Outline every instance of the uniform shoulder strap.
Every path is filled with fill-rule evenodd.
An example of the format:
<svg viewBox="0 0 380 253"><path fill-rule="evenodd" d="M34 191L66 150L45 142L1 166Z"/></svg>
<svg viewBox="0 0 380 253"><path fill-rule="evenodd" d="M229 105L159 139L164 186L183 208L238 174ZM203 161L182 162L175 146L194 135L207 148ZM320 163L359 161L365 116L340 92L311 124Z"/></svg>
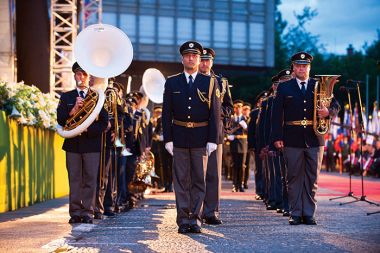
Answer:
<svg viewBox="0 0 380 253"><path fill-rule="evenodd" d="M215 77L214 75L211 75L209 88L208 99L208 104L210 110L211 107L211 99L215 83L216 78Z"/></svg>

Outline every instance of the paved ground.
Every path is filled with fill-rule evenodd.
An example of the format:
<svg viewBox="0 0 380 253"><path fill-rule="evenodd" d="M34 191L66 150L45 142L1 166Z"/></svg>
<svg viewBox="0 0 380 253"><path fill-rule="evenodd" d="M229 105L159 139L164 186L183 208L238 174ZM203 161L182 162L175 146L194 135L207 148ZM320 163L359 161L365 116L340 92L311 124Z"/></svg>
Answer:
<svg viewBox="0 0 380 253"><path fill-rule="evenodd" d="M327 187L319 189L318 226L288 226L287 218L281 216L273 211L266 211L262 202L253 200L254 193L251 189L244 193L230 193L230 182L224 182L222 202L222 218L225 224L218 226L204 226L202 234L192 234L186 235L178 234L175 222L175 208L174 195L169 193L151 195L147 195L145 200L139 203L139 207L128 212L97 222L93 225L85 224L72 226L67 223L68 217L68 207L66 198L50 201L12 212L0 215L0 252L184 252L341 252L380 252L380 214L366 216L367 212L379 211L380 207L368 204L362 201L349 205L340 206L338 201L328 201L329 196L336 196L340 193ZM331 179L330 175L323 174L320 181ZM375 186L380 192L380 180L375 180ZM346 179L336 175L337 181ZM350 201L348 197L341 201Z"/></svg>

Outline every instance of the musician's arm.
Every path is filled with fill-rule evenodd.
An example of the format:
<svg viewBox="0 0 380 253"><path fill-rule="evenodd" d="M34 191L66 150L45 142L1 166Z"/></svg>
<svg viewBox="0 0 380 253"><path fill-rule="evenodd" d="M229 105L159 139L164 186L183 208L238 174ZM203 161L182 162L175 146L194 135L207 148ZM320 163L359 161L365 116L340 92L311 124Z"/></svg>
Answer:
<svg viewBox="0 0 380 253"><path fill-rule="evenodd" d="M168 79L165 84L164 96L163 100L162 119L163 132L164 138L164 142L166 143L171 142L173 141L172 134L172 122L173 118L172 114L172 94L170 82L170 79Z"/></svg>
<svg viewBox="0 0 380 253"><path fill-rule="evenodd" d="M60 100L57 109L57 121L59 125L64 126L65 126L67 120L70 116L69 115L70 112L68 107L67 98L68 100L67 94L63 93L60 98Z"/></svg>
<svg viewBox="0 0 380 253"><path fill-rule="evenodd" d="M272 119L272 130L270 138L271 138L271 142L274 143L278 141L283 141L283 123L284 119L283 115L284 99L284 95L282 89L284 86L280 84L278 87L276 97L275 97L273 102Z"/></svg>

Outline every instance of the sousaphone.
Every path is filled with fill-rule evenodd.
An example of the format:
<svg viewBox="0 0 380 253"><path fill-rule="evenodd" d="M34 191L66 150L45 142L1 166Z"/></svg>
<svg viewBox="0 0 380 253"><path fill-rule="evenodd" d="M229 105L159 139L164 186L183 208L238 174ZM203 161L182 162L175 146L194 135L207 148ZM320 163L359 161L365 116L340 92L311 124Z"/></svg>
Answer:
<svg viewBox="0 0 380 253"><path fill-rule="evenodd" d="M105 24L94 24L86 28L79 33L74 45L74 53L76 60L81 67L83 69L92 76L92 84L84 101L84 105L79 112L68 119L65 126L57 125L57 131L59 135L65 138L72 138L79 135L89 127L97 117L103 107L105 99L104 91L108 84L108 78L120 75L130 66L133 58L133 49L131 41L123 31L111 25Z"/></svg>

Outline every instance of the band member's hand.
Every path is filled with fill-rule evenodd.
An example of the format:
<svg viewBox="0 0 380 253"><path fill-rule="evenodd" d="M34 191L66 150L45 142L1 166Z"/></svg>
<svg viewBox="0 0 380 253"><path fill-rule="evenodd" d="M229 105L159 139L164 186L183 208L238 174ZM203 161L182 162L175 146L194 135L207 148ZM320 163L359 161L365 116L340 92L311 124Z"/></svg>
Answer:
<svg viewBox="0 0 380 253"><path fill-rule="evenodd" d="M145 151L146 149L146 153L147 152L151 150L151 147L146 147Z"/></svg>
<svg viewBox="0 0 380 253"><path fill-rule="evenodd" d="M116 138L115 132L112 132L111 135L111 142L114 142L115 140L115 136Z"/></svg>
<svg viewBox="0 0 380 253"><path fill-rule="evenodd" d="M84 99L80 97L77 97L76 100L76 102L74 106L70 112L70 114L69 112L70 116L74 115L76 113L82 108L84 103Z"/></svg>
<svg viewBox="0 0 380 253"><path fill-rule="evenodd" d="M283 149L284 146L283 141L275 141L274 144L275 147L280 150Z"/></svg>
<svg viewBox="0 0 380 253"><path fill-rule="evenodd" d="M228 135L227 138L229 141L233 141L235 139L234 135Z"/></svg>
<svg viewBox="0 0 380 253"><path fill-rule="evenodd" d="M169 142L165 144L165 148L173 157L173 142Z"/></svg>
<svg viewBox="0 0 380 253"><path fill-rule="evenodd" d="M243 120L239 122L239 125L242 126L243 129L247 129L247 123Z"/></svg>
<svg viewBox="0 0 380 253"><path fill-rule="evenodd" d="M329 110L325 107L320 108L322 109L317 110L318 112L318 116L321 118L325 118L329 116Z"/></svg>
<svg viewBox="0 0 380 253"><path fill-rule="evenodd" d="M159 141L163 141L163 135L159 135Z"/></svg>
<svg viewBox="0 0 380 253"><path fill-rule="evenodd" d="M109 120L108 123L106 130L105 131L105 132L109 131L111 128L111 124Z"/></svg>
<svg viewBox="0 0 380 253"><path fill-rule="evenodd" d="M210 156L212 152L216 150L217 148L217 144L208 142L206 146L206 148L208 156Z"/></svg>

